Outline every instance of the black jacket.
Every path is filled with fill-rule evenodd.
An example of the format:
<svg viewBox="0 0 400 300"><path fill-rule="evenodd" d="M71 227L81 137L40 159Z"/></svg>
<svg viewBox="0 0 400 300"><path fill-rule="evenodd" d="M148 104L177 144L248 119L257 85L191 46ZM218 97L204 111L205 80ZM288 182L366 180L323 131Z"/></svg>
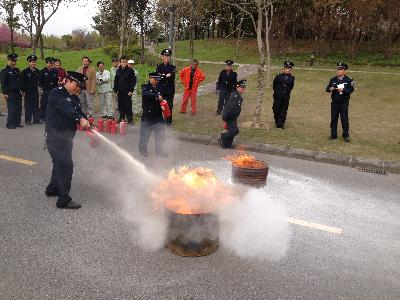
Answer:
<svg viewBox="0 0 400 300"><path fill-rule="evenodd" d="M129 92L133 93L134 89L135 88L137 79L136 80L135 72L131 69L127 67L125 68L119 67L116 72L115 78L114 81L114 92L125 93L129 93Z"/></svg>
<svg viewBox="0 0 400 300"><path fill-rule="evenodd" d="M354 91L354 83L353 79L347 76L345 76L341 79L340 79L336 76L331 78L326 88L326 92L332 93L331 94L331 98L333 102L341 102L348 101L350 98L351 93ZM332 87L337 88L340 84L344 84L344 89L342 93L341 95L337 90L330 91L331 86Z"/></svg>
<svg viewBox="0 0 400 300"><path fill-rule="evenodd" d="M76 95L72 95L67 91L65 87L58 87L58 88L51 90L48 98L48 102L46 114L46 130L49 136L57 136L57 138L70 139L74 137L76 132L77 124L81 118L86 118L85 114L81 110L79 97Z"/></svg>
<svg viewBox="0 0 400 300"><path fill-rule="evenodd" d="M3 69L1 70L0 75L0 79L2 91L4 95L8 95L10 93L20 93L22 86L21 74L18 68L13 68L8 65Z"/></svg>
<svg viewBox="0 0 400 300"><path fill-rule="evenodd" d="M291 74L279 73L281 74L277 74L273 81L273 85L274 95L281 96L290 96L291 91L294 87L295 80L295 76Z"/></svg>
<svg viewBox="0 0 400 300"><path fill-rule="evenodd" d="M38 91L39 84L40 72L37 68L34 68L33 70L29 67L28 67L21 72L22 81L23 85L22 87L23 91L30 93L37 93Z"/></svg>
<svg viewBox="0 0 400 300"><path fill-rule="evenodd" d="M217 90L223 90L231 92L235 91L237 82L237 73L233 71L230 72L228 76L227 70L222 70L220 73L217 83Z"/></svg>
<svg viewBox="0 0 400 300"><path fill-rule="evenodd" d="M142 110L143 108L142 119L143 121L156 122L162 121L163 117L159 99L160 91L158 86L154 86L149 82L142 85Z"/></svg>
<svg viewBox="0 0 400 300"><path fill-rule="evenodd" d="M39 85L43 90L44 91L49 91L58 86L58 71L55 69L49 69L46 67L40 71Z"/></svg>
<svg viewBox="0 0 400 300"><path fill-rule="evenodd" d="M239 92L235 91L233 92L232 92L230 96L226 102L222 112L222 120L225 121L229 121L236 120L239 116L241 112L241 108L243 100L243 99Z"/></svg>
<svg viewBox="0 0 400 300"><path fill-rule="evenodd" d="M175 92L175 82L176 70L176 66L168 63L169 64L167 64L162 63L157 65L156 72L161 75L161 79L158 85L159 89L162 94L174 94ZM171 77L166 77L165 75L169 73L171 73Z"/></svg>

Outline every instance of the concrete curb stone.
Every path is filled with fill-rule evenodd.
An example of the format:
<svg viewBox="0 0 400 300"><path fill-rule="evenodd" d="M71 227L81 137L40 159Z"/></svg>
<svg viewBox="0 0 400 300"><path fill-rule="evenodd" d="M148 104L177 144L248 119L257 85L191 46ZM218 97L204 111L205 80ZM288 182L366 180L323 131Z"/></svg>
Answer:
<svg viewBox="0 0 400 300"><path fill-rule="evenodd" d="M296 158L301 159L321 162L339 165L351 167L367 167L375 169L387 171L393 173L400 174L400 162L387 161L376 159L372 159L361 157L342 155L320 151L301 149L293 148L286 145L285 146L257 143L252 143L240 141L236 148L237 149L245 149L248 151ZM208 145L219 146L219 144L216 137L212 137L204 135L188 133L181 133L175 132L178 138L186 141Z"/></svg>

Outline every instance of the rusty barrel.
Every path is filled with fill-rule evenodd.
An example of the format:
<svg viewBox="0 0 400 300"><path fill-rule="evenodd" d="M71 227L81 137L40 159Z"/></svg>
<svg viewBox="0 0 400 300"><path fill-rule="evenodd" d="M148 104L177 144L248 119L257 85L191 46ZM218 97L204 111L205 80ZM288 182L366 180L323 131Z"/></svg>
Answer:
<svg viewBox="0 0 400 300"><path fill-rule="evenodd" d="M256 188L265 187L268 174L269 166L266 162L261 161L265 167L261 168L249 168L237 166L232 163L232 170L231 174L233 182L251 186Z"/></svg>
<svg viewBox="0 0 400 300"><path fill-rule="evenodd" d="M219 243L218 237L219 229L219 219L217 215L212 213L186 214L180 214L170 211L168 212L169 218L169 228L168 233L167 246L172 253L180 256L191 257L195 257L207 255L217 250Z"/></svg>

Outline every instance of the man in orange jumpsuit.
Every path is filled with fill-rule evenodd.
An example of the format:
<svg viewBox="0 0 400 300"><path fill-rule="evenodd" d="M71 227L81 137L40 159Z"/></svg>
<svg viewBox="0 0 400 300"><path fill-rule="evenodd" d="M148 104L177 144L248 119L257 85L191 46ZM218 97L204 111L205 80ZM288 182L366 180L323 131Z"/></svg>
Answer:
<svg viewBox="0 0 400 300"><path fill-rule="evenodd" d="M191 114L193 117L196 113L196 100L198 87L201 82L205 80L205 74L198 66L199 63L198 60L194 59L191 65L182 69L180 72L180 77L181 81L185 88L183 96L182 104L180 113L186 113L186 108L188 103L189 97L191 100Z"/></svg>

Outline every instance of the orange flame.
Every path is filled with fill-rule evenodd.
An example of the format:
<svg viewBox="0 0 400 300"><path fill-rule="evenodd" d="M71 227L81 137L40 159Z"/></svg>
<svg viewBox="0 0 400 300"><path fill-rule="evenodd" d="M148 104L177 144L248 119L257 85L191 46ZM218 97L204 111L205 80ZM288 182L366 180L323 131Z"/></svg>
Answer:
<svg viewBox="0 0 400 300"><path fill-rule="evenodd" d="M229 188L219 182L212 169L198 167L194 169L184 166L170 171L167 179L162 181L158 186L150 195L155 202L155 207L159 208L163 206L172 211L181 214L198 214L205 213L216 210L221 205L230 201L231 197Z"/></svg>
<svg viewBox="0 0 400 300"><path fill-rule="evenodd" d="M258 169L265 168L266 166L265 162L257 160L256 160L254 156L246 153L242 151L240 151L240 152L231 156L227 156L222 159L224 159L232 162L233 165L237 167L245 168Z"/></svg>

